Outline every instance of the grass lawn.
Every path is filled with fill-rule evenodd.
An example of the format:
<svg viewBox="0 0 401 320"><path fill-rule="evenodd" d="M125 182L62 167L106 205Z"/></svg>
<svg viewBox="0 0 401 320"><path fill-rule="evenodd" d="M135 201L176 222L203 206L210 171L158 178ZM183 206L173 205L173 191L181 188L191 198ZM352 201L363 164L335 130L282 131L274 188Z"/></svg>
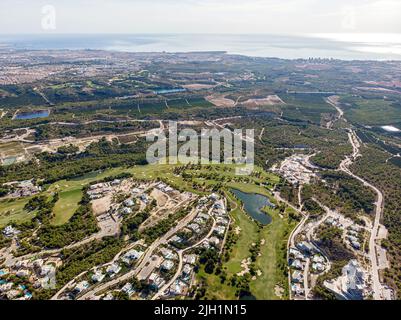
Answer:
<svg viewBox="0 0 401 320"><path fill-rule="evenodd" d="M9 224L9 223L13 221L18 222L23 222L28 221L34 217L36 213L28 213L24 208L29 199L28 197L23 199L19 199L10 201L6 200L0 201L0 228L5 226Z"/></svg>
<svg viewBox="0 0 401 320"><path fill-rule="evenodd" d="M231 213L231 215L234 220L234 229L240 227L241 229L238 240L232 248L232 252L230 254L230 260L223 266L229 276L234 275L242 270L241 265L241 261L248 258L250 254L249 250L252 244L253 243L258 241L258 233L257 235L258 228L257 224L249 218L249 216L241 210L239 201L234 198L231 194L228 194L228 201L230 201L231 207L235 209Z"/></svg>
<svg viewBox="0 0 401 320"><path fill-rule="evenodd" d="M58 191L60 198L56 204L53 212L55 216L51 223L55 225L61 225L69 221L77 209L82 196L82 188L91 182L103 179L109 176L113 176L125 172L131 173L135 178L151 180L158 178L158 177L163 178L175 185L180 186L185 186L190 191L195 191L180 177L175 176L172 172L172 167L168 165L149 166L136 166L129 168L119 168L107 170L99 172L90 173L81 177L69 180L65 180L59 181L51 185L48 190L48 194Z"/></svg>
<svg viewBox="0 0 401 320"><path fill-rule="evenodd" d="M79 203L82 198L83 194L81 189L76 189L68 191L59 193L59 200L57 201L53 210L54 217L51 222L54 225L60 225L64 224L69 221L69 220L73 215L78 208L79 207Z"/></svg>
<svg viewBox="0 0 401 320"><path fill-rule="evenodd" d="M51 222L54 225L61 225L67 223L78 208L83 195L82 192L82 188L86 185L94 181L102 179L108 176L115 175L125 171L121 168L116 169L106 170L102 172L98 172L90 173L81 177L76 178L69 180L65 180L59 181L53 184L48 188L47 192L49 195L55 192L59 192L59 198L53 210L54 217Z"/></svg>
<svg viewBox="0 0 401 320"><path fill-rule="evenodd" d="M255 281L251 282L250 286L252 294L258 299L267 300L272 300L281 299L275 293L275 288L277 284L284 289L283 299L288 298L288 289L287 278L284 273L286 269L286 246L288 237L292 229L297 224L293 222L290 223L287 217L281 218L276 210L269 209L268 212L272 219L272 223L264 227L261 233L261 238L265 240L265 244L261 246L261 256L257 259L255 264L256 268L262 271L262 275Z"/></svg>
<svg viewBox="0 0 401 320"><path fill-rule="evenodd" d="M78 206L78 204L82 197L82 187L93 181L94 181L126 171L124 168L118 168L99 172L91 173L75 179L59 181L49 186L48 190L42 194L49 196L55 192L59 192L60 198L55 207L54 212L55 216L52 222L53 224L58 225L65 223L71 218ZM12 221L18 223L22 223L30 220L35 216L35 212L29 213L23 209L25 205L29 200L30 196L29 198L13 199L0 201L0 227L4 227Z"/></svg>
<svg viewBox="0 0 401 320"><path fill-rule="evenodd" d="M208 290L205 297L208 299L219 300L236 300L235 291L236 293L236 288L229 285L228 281L227 279L225 283L221 283L220 276L213 274L208 274L204 271L204 267L202 265L197 275L198 280L200 279L206 281Z"/></svg>

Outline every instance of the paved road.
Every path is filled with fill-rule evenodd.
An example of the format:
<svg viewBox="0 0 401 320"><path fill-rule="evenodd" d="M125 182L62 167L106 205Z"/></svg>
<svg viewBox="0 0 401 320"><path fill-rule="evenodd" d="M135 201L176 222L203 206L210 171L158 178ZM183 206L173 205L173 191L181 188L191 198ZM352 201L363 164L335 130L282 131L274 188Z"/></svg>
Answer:
<svg viewBox="0 0 401 320"><path fill-rule="evenodd" d="M259 139L262 143L263 142L262 138L265 131L265 128L263 127L259 135Z"/></svg>
<svg viewBox="0 0 401 320"><path fill-rule="evenodd" d="M156 293L152 299L153 300L155 300L162 296L165 291L174 283L181 273L183 266L183 253L192 249L198 246L204 241L209 238L212 234L216 225L216 221L212 215L211 214L212 209L213 211L213 206L212 206L209 211L208 213L213 220L213 224L210 230L206 236L201 240L195 244L187 248L178 251L179 260L179 264L176 272L172 279L167 283Z"/></svg>
<svg viewBox="0 0 401 320"><path fill-rule="evenodd" d="M312 243L316 250L325 258L327 267L324 273L327 273L331 268L331 264L328 258L324 252L318 247L314 241L313 236L315 230L325 221L328 216L334 216L335 212L331 211L328 207L324 206L317 200L313 199L315 201L325 210L326 214L320 219L318 221L309 223L305 229L303 228L304 224L298 229L297 234L302 231L306 230L306 237L309 242ZM310 293L313 287L309 287L309 283L308 281L310 273L309 268L310 270L310 258L308 258L305 265L304 274L304 281L305 299L307 300ZM296 234L293 238L295 239Z"/></svg>
<svg viewBox="0 0 401 320"><path fill-rule="evenodd" d="M179 222L176 226L171 229L164 235L160 238L153 242L146 251L142 257L138 266L129 272L120 277L118 277L113 280L103 284L100 286L88 292L81 297L80 300L95 299L96 297L96 293L106 290L109 288L114 286L121 282L126 281L140 273L141 271L148 263L155 250L156 249L167 242L167 240L188 224L191 221L195 218L198 213L196 209L193 209L190 214L189 214Z"/></svg>
<svg viewBox="0 0 401 320"><path fill-rule="evenodd" d="M377 195L377 200L375 204L375 217L371 233L371 237L369 243L369 255L371 262L371 269L373 297L376 300L384 299L384 288L380 282L379 267L379 263L377 257L377 246L378 232L381 225L380 222L383 212L384 204L384 200L383 193L376 187L362 178L351 172L350 167L357 158L362 156L359 151L360 147L359 141L355 133L352 129L349 129L348 136L351 144L353 148L353 152L352 156L349 156L341 162L339 169L361 182L366 186L372 189ZM326 101L337 109L340 115L339 118L342 118L347 121L342 110L334 100L330 98Z"/></svg>
<svg viewBox="0 0 401 320"><path fill-rule="evenodd" d="M373 299L378 300L383 299L383 287L380 281L379 269L379 265L377 257L377 246L378 232L381 225L380 221L383 213L384 204L384 200L383 193L379 189L362 178L356 175L350 171L349 166L352 165L353 161L351 158L346 158L340 165L340 169L344 172L361 182L366 186L372 189L377 195L377 200L375 204L375 218L373 223L373 227L371 231L371 237L369 243L369 258L370 256L372 270L371 271L372 279ZM349 133L349 138L352 145L354 149L353 158L359 157L359 149L355 141L354 132Z"/></svg>
<svg viewBox="0 0 401 320"><path fill-rule="evenodd" d="M71 280L58 291L51 299L52 300L58 300L60 295L68 288L72 286L76 281L76 279L80 278L81 277L87 273L92 270L97 270L95 269L106 267L113 264L115 262L119 259L122 254L123 253L128 251L134 247L139 244L143 244L143 240L139 240L129 245L121 250L116 255L113 259L113 260L105 264L99 266L95 266L90 269L91 270L86 270L81 273L75 277Z"/></svg>
<svg viewBox="0 0 401 320"><path fill-rule="evenodd" d="M298 234L302 231L303 227L308 219L309 215L305 213L301 210L297 208L286 200L282 198L278 192L273 192L275 199L279 202L285 203L285 204L293 209L297 212L302 215L302 219L301 220L298 224L292 231L288 239L287 246L287 264L288 266L289 256L289 250L291 247L295 247L295 239ZM288 273L289 295L289 299L291 300L292 298L291 283L291 275L289 271Z"/></svg>
<svg viewBox="0 0 401 320"><path fill-rule="evenodd" d="M338 113L338 115L335 119L328 123L328 128L330 128L331 129L334 123L339 120L342 119L346 122L347 122L347 119L344 118L344 112L338 105L336 101L338 98L338 96L331 96L327 98L326 101L328 103L336 109Z"/></svg>
<svg viewBox="0 0 401 320"><path fill-rule="evenodd" d="M311 290L311 288L309 288L309 280L308 282L309 276L310 260L312 259L308 258L307 258L304 271L304 284L305 300L307 300L307 298Z"/></svg>

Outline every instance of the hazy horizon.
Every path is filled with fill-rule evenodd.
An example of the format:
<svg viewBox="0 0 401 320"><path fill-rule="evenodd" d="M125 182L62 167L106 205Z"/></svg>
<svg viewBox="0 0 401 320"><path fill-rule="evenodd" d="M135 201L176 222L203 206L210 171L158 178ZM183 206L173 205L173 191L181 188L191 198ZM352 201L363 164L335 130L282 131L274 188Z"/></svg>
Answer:
<svg viewBox="0 0 401 320"><path fill-rule="evenodd" d="M224 51L254 56L267 56L289 58L318 57L346 59L373 59L378 60L401 59L401 0L343 0L331 1L309 0L161 0L28 0L1 0L0 5L0 37L24 46L18 39L25 37L27 47L46 48L79 48L145 52L152 51ZM81 41L86 36L87 43ZM44 43L40 44L40 39L44 39ZM98 39L103 36L108 39Z"/></svg>
<svg viewBox="0 0 401 320"><path fill-rule="evenodd" d="M273 57L290 59L305 58L329 58L347 60L401 60L401 34L327 34L295 35L249 34L245 35L233 34L188 34L37 34L15 35L0 35L0 48L9 47L19 49L91 49L130 52L176 52L211 51L224 51L229 53L257 57Z"/></svg>

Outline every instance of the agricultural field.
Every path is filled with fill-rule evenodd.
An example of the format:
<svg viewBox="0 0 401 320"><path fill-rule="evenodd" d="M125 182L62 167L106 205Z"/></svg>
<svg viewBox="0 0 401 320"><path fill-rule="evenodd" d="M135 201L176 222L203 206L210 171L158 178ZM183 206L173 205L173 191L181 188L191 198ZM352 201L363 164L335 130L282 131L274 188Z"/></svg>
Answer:
<svg viewBox="0 0 401 320"><path fill-rule="evenodd" d="M394 101L375 98L364 99L359 97L353 97L348 96L340 98L340 102L346 107L344 109L347 117L351 122L372 126L378 126L394 124L401 122L401 106Z"/></svg>
<svg viewBox="0 0 401 320"><path fill-rule="evenodd" d="M315 124L320 124L324 115L331 114L335 113L335 109L324 101L325 95L315 94L286 94L281 96L281 97L286 104L281 106L280 107L283 112L283 116L290 119L294 120L298 120L309 121Z"/></svg>

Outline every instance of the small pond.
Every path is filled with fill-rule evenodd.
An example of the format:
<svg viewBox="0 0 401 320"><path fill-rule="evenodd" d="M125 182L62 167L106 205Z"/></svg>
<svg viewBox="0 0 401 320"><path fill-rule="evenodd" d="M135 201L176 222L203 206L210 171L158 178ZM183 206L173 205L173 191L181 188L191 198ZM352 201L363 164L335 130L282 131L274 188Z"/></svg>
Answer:
<svg viewBox="0 0 401 320"><path fill-rule="evenodd" d="M25 120L41 118L45 118L49 116L50 112L47 110L42 110L40 111L26 112L18 113L15 118L17 120Z"/></svg>
<svg viewBox="0 0 401 320"><path fill-rule="evenodd" d="M237 189L231 189L231 192L243 203L243 207L246 213L250 215L254 219L260 223L264 225L270 224L272 220L269 215L261 210L267 206L272 207L276 206L270 202L269 198L265 196L260 194L250 193L245 193Z"/></svg>

